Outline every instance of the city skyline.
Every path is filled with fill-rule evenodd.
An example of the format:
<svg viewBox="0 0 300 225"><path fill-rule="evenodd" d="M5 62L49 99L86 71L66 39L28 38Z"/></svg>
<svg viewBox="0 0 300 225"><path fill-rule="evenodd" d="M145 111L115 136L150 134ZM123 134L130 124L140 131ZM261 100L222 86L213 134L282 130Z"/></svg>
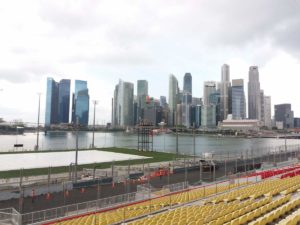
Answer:
<svg viewBox="0 0 300 225"><path fill-rule="evenodd" d="M168 95L168 82L169 74L174 73L182 89L184 74L190 72L193 77L193 96L201 98L203 91L203 82L210 80L220 81L220 66L227 63L230 67L230 79L244 79L245 93L247 93L248 70L250 65L259 65L260 82L265 94L272 97L272 104L291 103L296 116L300 115L300 103L296 95L300 71L299 55L300 49L298 40L300 17L298 12L300 8L299 0L289 0L275 3L269 0L262 2L257 0L244 2L233 0L230 5L221 2L199 1L186 1L181 3L161 2L153 1L149 3L133 3L129 5L121 1L105 1L100 3L80 1L75 4L66 1L54 2L41 1L11 1L0 4L0 23L3 28L0 44L1 49L0 82L0 116L9 121L16 119L36 123L38 97L37 93L42 91L41 104L41 121L44 121L46 86L45 79L50 76L55 79L88 80L90 100L98 100L96 123L109 122L111 117L111 103L114 87L120 78L135 84L137 80L149 80L149 95L157 98ZM120 5L121 11L112 6L116 4ZM89 11L89 17L84 16L86 11ZM253 19L253 11L255 11L255 19Z"/></svg>

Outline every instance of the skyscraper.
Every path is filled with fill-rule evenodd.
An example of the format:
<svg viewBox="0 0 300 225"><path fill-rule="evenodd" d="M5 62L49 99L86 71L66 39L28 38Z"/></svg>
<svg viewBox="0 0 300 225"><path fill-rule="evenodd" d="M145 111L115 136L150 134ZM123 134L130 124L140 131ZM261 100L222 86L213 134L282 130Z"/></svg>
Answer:
<svg viewBox="0 0 300 225"><path fill-rule="evenodd" d="M270 129L272 128L272 123L271 106L271 96L264 96L264 118L265 122L264 120L264 125Z"/></svg>
<svg viewBox="0 0 300 225"><path fill-rule="evenodd" d="M181 106L182 104L182 125L183 125L188 128L191 126L190 108L191 104L191 95L187 92L185 92L183 96L183 97L182 101L183 99Z"/></svg>
<svg viewBox="0 0 300 225"><path fill-rule="evenodd" d="M143 112L146 106L146 99L148 95L148 81L146 80L138 80L137 83L137 117L135 121L134 122L135 124L138 123L144 119L144 117Z"/></svg>
<svg viewBox="0 0 300 225"><path fill-rule="evenodd" d="M195 115L196 113L195 118L195 127L198 128L201 126L201 107L203 106L199 105L196 105L196 110Z"/></svg>
<svg viewBox="0 0 300 225"><path fill-rule="evenodd" d="M216 106L214 105L205 105L201 107L201 127L205 129L210 128L215 128L216 126Z"/></svg>
<svg viewBox="0 0 300 225"><path fill-rule="evenodd" d="M214 81L207 81L205 82L204 83L203 101L203 105L210 105L210 98L211 94L217 93L216 92L216 82Z"/></svg>
<svg viewBox="0 0 300 225"><path fill-rule="evenodd" d="M232 118L237 120L244 119L245 119L246 115L245 108L245 99L244 84L244 80L242 79L235 79L233 80L232 81L232 89L231 87L232 95Z"/></svg>
<svg viewBox="0 0 300 225"><path fill-rule="evenodd" d="M274 106L275 110L275 121L278 122L283 122L283 127L289 129L294 127L294 113L291 108L291 104L279 104Z"/></svg>
<svg viewBox="0 0 300 225"><path fill-rule="evenodd" d="M191 94L192 96L192 75L190 73L186 73L184 77L184 84L183 91Z"/></svg>
<svg viewBox="0 0 300 225"><path fill-rule="evenodd" d="M229 97L230 93L229 92L231 84L230 83L230 69L229 65L225 64L221 67L221 75L220 94L220 118L222 122L225 119L227 119L227 116L230 112L229 105Z"/></svg>
<svg viewBox="0 0 300 225"><path fill-rule="evenodd" d="M148 81L146 80L138 80L137 83L137 96L141 96L143 95L147 96L148 94Z"/></svg>
<svg viewBox="0 0 300 225"><path fill-rule="evenodd" d="M169 77L169 109L170 107L169 121L168 125L170 126L174 126L175 124L175 114L177 107L177 96L179 91L178 90L178 82L177 78L173 75L171 74Z"/></svg>
<svg viewBox="0 0 300 225"><path fill-rule="evenodd" d="M115 87L114 93L113 108L112 107L113 114L113 118L112 123L114 127L115 127L119 126L118 113L118 93L119 87L118 83Z"/></svg>
<svg viewBox="0 0 300 225"><path fill-rule="evenodd" d="M261 102L260 89L259 74L258 67L256 66L251 66L249 69L249 73L248 92L248 115L249 119L254 119L261 120Z"/></svg>
<svg viewBox="0 0 300 225"><path fill-rule="evenodd" d="M124 82L121 79L115 89L114 96L114 119L115 117L114 125L117 126L125 127L126 126L130 126L134 125L134 84L129 82Z"/></svg>
<svg viewBox="0 0 300 225"><path fill-rule="evenodd" d="M219 109L219 94L217 91L216 87L217 85L215 81L207 81L205 82L204 83L203 104L201 108L201 127L206 128L216 127L217 113L217 106Z"/></svg>
<svg viewBox="0 0 300 225"><path fill-rule="evenodd" d="M74 100L73 101L73 114L72 112L73 117L72 119L73 123L76 123L76 118L80 119L79 120L79 124L85 126L89 125L88 124L89 118L89 94L87 86L87 81L79 80L75 80L75 92L73 96Z"/></svg>
<svg viewBox="0 0 300 225"><path fill-rule="evenodd" d="M69 123L69 119L70 97L70 80L66 79L61 80L58 84L53 78L47 78L47 86L46 103L45 124L46 126L50 126L51 124L68 123Z"/></svg>
<svg viewBox="0 0 300 225"><path fill-rule="evenodd" d="M47 87L46 100L45 119L45 126L49 126L52 124L57 124L58 122L58 99L59 93L58 83L52 78L47 78Z"/></svg>
<svg viewBox="0 0 300 225"><path fill-rule="evenodd" d="M59 82L59 86L58 105L58 122L61 123L69 123L69 119L70 103L70 89L71 81L68 79L64 79Z"/></svg>
<svg viewBox="0 0 300 225"><path fill-rule="evenodd" d="M188 128L191 126L191 115L190 110L192 102L192 77L190 73L186 73L184 76L184 80L183 81L184 85L182 93L182 99L179 100L181 100L182 108L182 124Z"/></svg>
<svg viewBox="0 0 300 225"><path fill-rule="evenodd" d="M264 106L265 108L264 103L264 91L262 90L260 90L260 100L261 106L260 108L261 112L260 114L261 126L265 126L264 121L265 123L265 114L264 116L265 111Z"/></svg>
<svg viewBox="0 0 300 225"><path fill-rule="evenodd" d="M160 106L162 107L166 107L167 103L166 98L166 96L160 96Z"/></svg>

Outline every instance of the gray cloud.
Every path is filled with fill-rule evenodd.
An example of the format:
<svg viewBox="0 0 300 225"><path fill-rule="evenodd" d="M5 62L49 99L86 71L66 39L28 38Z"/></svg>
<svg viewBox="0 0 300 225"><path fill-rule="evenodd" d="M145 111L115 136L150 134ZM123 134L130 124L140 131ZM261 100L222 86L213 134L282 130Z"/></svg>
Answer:
<svg viewBox="0 0 300 225"><path fill-rule="evenodd" d="M45 77L47 75L51 74L55 74L58 72L53 69L49 67L49 65L36 64L32 63L29 63L24 66L22 66L16 69L1 69L0 67L0 80L3 80L8 81L12 83L29 83L33 81L38 81Z"/></svg>
<svg viewBox="0 0 300 225"><path fill-rule="evenodd" d="M14 83L23 83L28 81L28 74L25 73L21 71L17 70L4 69L0 69L0 80L3 80L8 81Z"/></svg>

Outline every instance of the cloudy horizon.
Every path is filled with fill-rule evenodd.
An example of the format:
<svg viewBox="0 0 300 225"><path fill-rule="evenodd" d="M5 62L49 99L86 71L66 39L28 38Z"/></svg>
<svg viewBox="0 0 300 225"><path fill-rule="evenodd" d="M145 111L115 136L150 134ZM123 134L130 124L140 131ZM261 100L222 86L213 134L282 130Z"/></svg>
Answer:
<svg viewBox="0 0 300 225"><path fill-rule="evenodd" d="M0 2L0 25L1 29L0 44L0 90L0 118L10 121L17 119L35 123L37 118L38 92L42 92L41 105L41 121L44 122L46 86L46 77L52 77L58 82L61 78L87 80L91 99L100 101L97 107L97 123L102 124L111 121L111 100L115 86L120 79L134 83L136 93L136 80L145 78L149 83L149 95L158 98L163 95L168 97L168 82L169 74L175 74L182 89L184 73L189 72L193 75L193 96L202 97L204 81L211 80L219 81L221 77L221 66L225 63L230 65L231 79L243 78L247 87L249 66L259 65L261 87L267 95L272 96L272 104L291 103L296 116L300 116L300 102L297 95L300 71L300 0L260 0L244 1L234 0L228 1L190 0L179 2L169 1L138 1L104 0L64 0L60 1L34 0L23 1L18 0Z"/></svg>

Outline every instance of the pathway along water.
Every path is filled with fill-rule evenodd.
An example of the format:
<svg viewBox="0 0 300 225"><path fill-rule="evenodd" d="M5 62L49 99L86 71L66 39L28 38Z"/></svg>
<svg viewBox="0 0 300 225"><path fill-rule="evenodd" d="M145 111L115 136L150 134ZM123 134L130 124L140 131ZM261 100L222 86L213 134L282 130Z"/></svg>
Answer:
<svg viewBox="0 0 300 225"><path fill-rule="evenodd" d="M196 150L196 156L206 152L217 153L237 153L253 151L253 154L263 153L261 151L267 152L277 147L285 145L285 139L248 138L224 137L196 136L195 142ZM75 149L76 143L76 136L75 132L48 132L48 135L40 134L40 139L39 150L54 150ZM128 134L121 132L115 133L95 133L95 146L100 148L107 147L116 147L137 148L137 135L133 134ZM36 143L36 133L26 133L23 135L0 135L0 151L8 151L15 150L14 145L16 141L20 144L23 144L23 148L18 150L33 150ZM154 136L154 150L165 152L176 152L176 136L172 134L161 134L163 135ZM194 148L193 136L181 135L179 137L179 152L183 154L193 154ZM92 132L79 132L79 148L87 148L91 147L92 141ZM287 145L300 145L300 140L292 139L287 140Z"/></svg>

